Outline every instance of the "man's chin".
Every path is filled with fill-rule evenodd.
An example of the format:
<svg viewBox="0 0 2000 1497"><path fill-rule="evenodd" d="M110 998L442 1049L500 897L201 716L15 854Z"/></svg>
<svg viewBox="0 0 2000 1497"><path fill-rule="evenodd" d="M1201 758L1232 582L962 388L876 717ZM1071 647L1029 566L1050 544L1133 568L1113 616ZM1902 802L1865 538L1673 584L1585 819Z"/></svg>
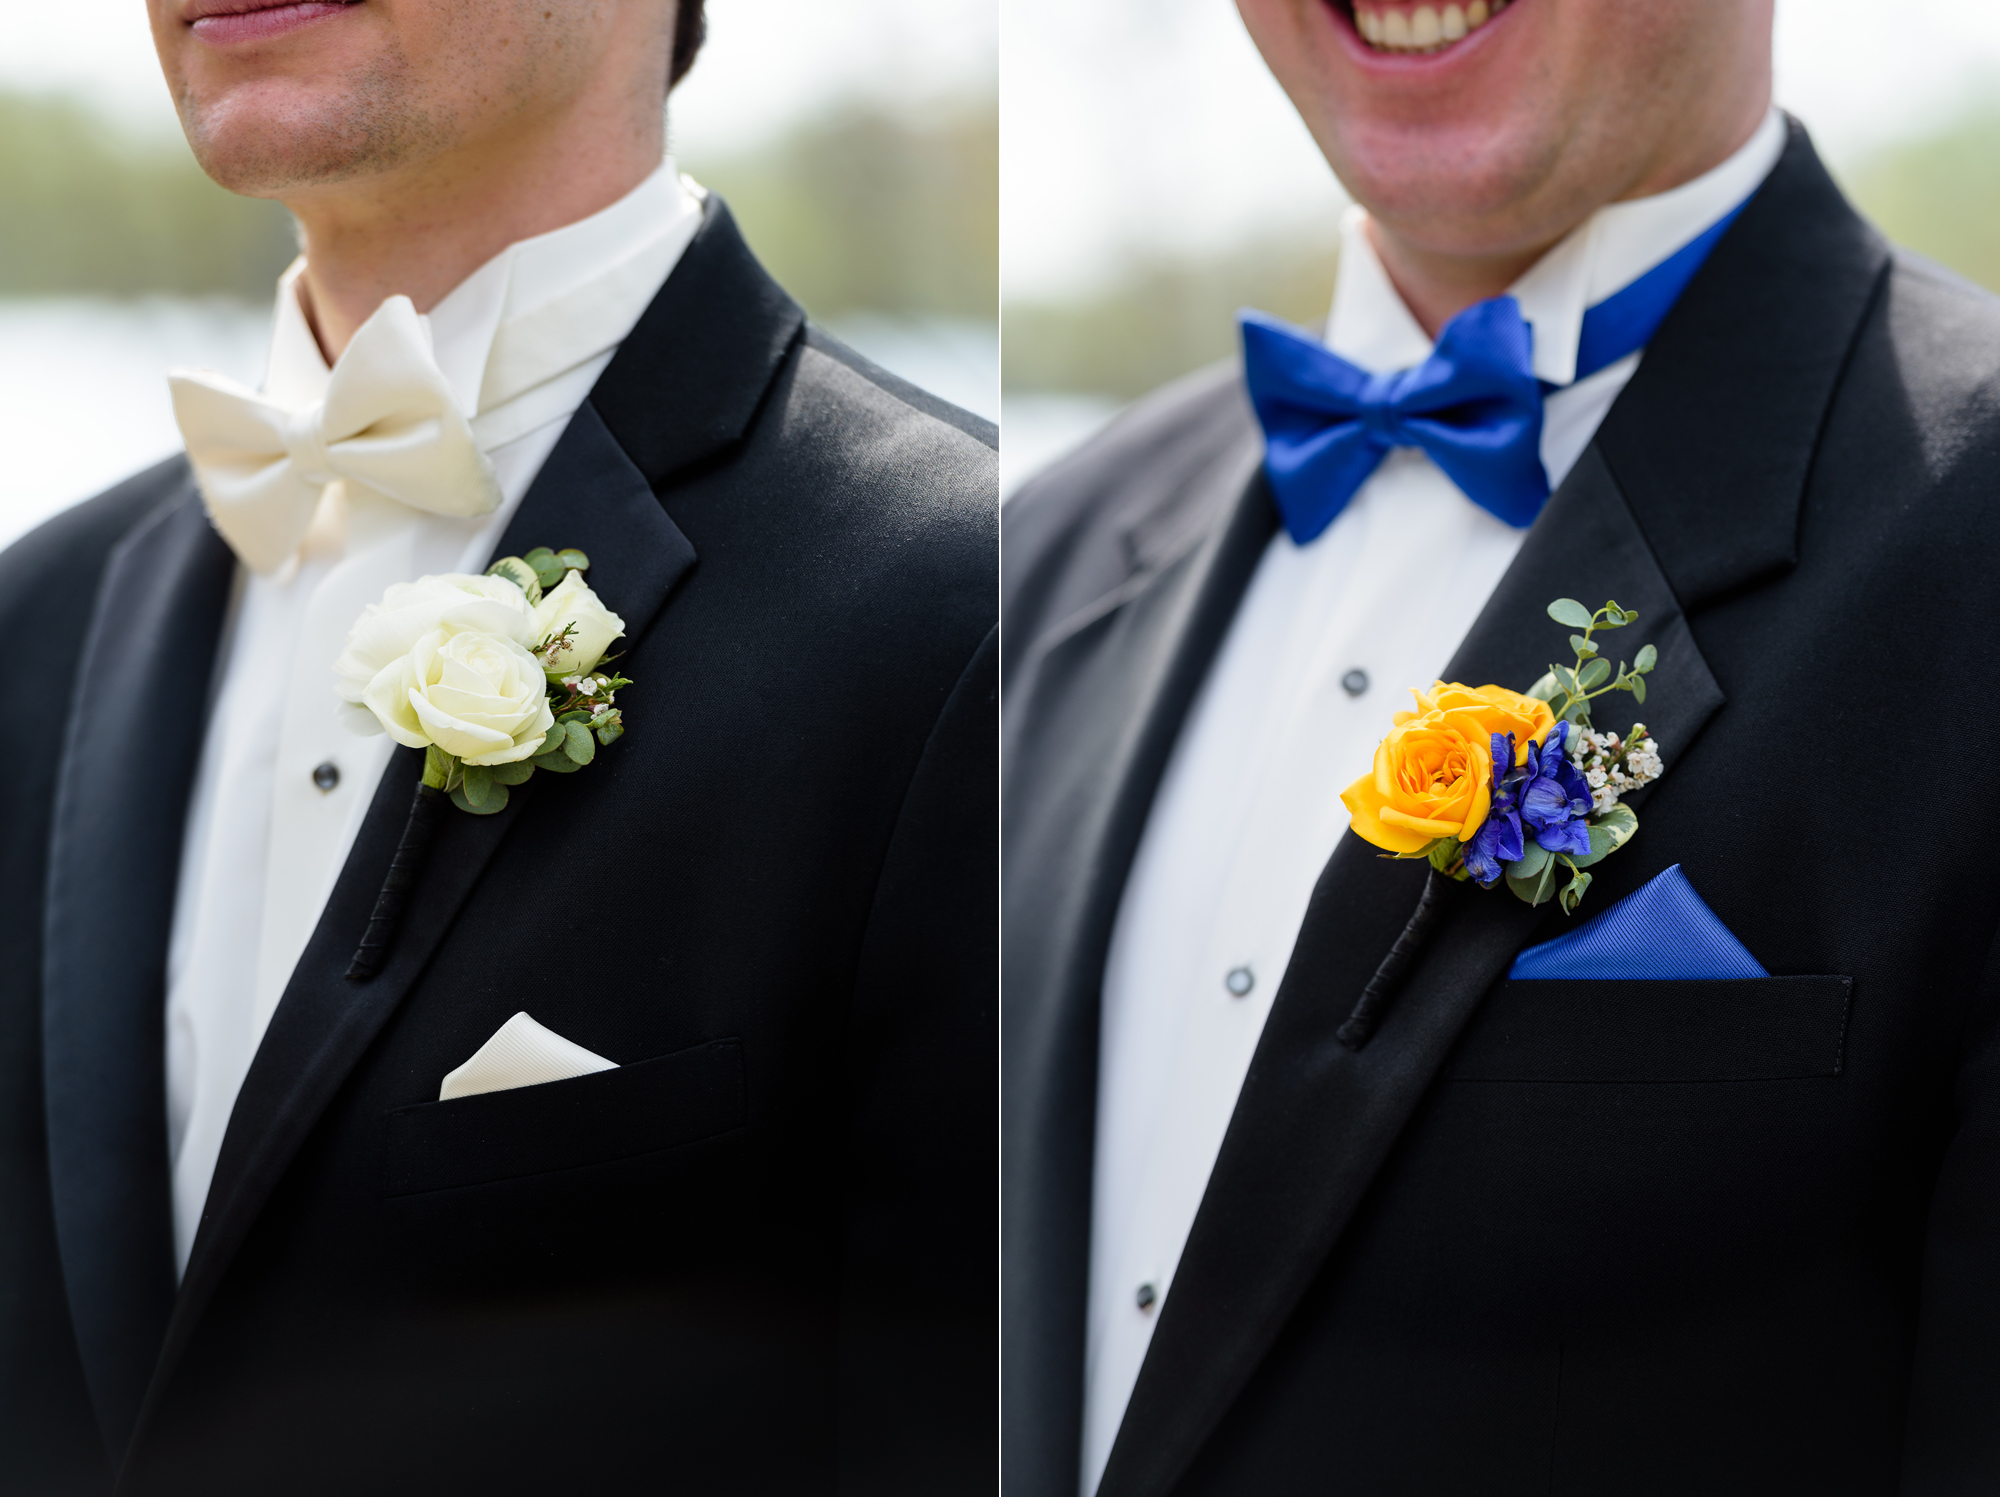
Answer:
<svg viewBox="0 0 2000 1497"><path fill-rule="evenodd" d="M245 196L276 197L311 187L354 181L392 169L408 154L407 112L366 91L297 85L288 80L264 80L239 85L217 100L206 100L183 111L189 142L203 170L222 187Z"/></svg>

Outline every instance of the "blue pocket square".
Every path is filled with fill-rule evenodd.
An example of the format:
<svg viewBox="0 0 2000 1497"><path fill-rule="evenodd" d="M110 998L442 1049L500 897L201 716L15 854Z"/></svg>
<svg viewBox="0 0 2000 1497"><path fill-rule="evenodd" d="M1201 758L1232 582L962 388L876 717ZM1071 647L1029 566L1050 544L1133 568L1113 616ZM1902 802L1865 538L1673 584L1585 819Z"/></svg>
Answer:
<svg viewBox="0 0 2000 1497"><path fill-rule="evenodd" d="M1635 892L1574 931L1519 953L1507 975L1513 980L1694 980L1762 978L1770 974L1704 903L1676 863Z"/></svg>

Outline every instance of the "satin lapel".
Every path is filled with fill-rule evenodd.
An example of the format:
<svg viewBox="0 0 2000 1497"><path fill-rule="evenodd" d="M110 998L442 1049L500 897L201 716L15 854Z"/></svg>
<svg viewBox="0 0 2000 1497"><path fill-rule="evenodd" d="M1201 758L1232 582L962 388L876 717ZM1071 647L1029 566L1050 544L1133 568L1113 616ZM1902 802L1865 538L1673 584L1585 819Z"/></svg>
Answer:
<svg viewBox="0 0 2000 1497"><path fill-rule="evenodd" d="M1611 596L1642 614L1632 638L1660 650L1643 716L1679 764L1723 699L1682 610L1788 568L1813 453L1835 385L1887 261L1881 241L1848 208L1796 124L1784 158L1671 313L1595 442L1550 503L1447 671L1449 679L1523 687L1539 676L1563 641L1543 610L1559 595L1598 604ZM1498 891L1463 890L1370 1042L1357 1053L1334 1037L1419 898L1422 866L1386 863L1350 834L1336 849L1316 888L1099 1488L1100 1497L1149 1497L1169 1491L1262 1359L1333 1246L1470 1014L1545 914ZM1672 770L1648 796L1676 794Z"/></svg>
<svg viewBox="0 0 2000 1497"><path fill-rule="evenodd" d="M162 1341L175 1291L164 1073L165 968L187 801L202 742L206 701L234 565L189 484L146 519L112 552L102 579L72 699L57 785L47 885L42 983L44 1071L50 1179L64 1279L81 1357L102 1432L115 1461L131 1432Z"/></svg>
<svg viewBox="0 0 2000 1497"><path fill-rule="evenodd" d="M1009 921L1003 934L1006 1150L1004 1285L1009 1307L1004 1358L1008 1491L1042 1492L1051 1481L1073 1482L1080 1432L1099 984L1116 907L1154 792L1185 714L1278 522L1252 448L1218 472L1220 521L1149 562L1148 549L1162 537L1127 535L1127 552L1138 564L1128 581L1044 642L1031 668L1035 710L1020 715L1007 751L1010 761L1033 759L1039 789L1029 812L1005 818ZM1050 723L1059 736L1047 744L1022 735Z"/></svg>
<svg viewBox="0 0 2000 1497"><path fill-rule="evenodd" d="M343 976L404 825L421 769L421 752L403 748L392 758L316 931L293 974L239 1093L168 1332L149 1411L235 1251L312 1126L423 971L530 795L562 791L534 781L516 790L506 810L492 816L446 814L387 966L371 982L352 983ZM577 547L591 556L591 587L625 620L631 641L643 635L678 580L695 564L695 552L589 402L575 415L507 530L496 554L520 554L538 544Z"/></svg>

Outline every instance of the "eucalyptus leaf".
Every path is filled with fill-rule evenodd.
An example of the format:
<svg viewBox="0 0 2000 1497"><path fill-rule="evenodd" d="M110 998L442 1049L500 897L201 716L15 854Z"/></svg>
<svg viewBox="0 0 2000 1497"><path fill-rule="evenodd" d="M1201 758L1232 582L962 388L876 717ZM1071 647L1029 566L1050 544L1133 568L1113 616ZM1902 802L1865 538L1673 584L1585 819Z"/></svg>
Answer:
<svg viewBox="0 0 2000 1497"><path fill-rule="evenodd" d="M573 548L566 548L556 553L556 559L563 567L580 571L589 570L590 564L588 556L580 550Z"/></svg>
<svg viewBox="0 0 2000 1497"><path fill-rule="evenodd" d="M1569 638L1569 642L1574 652L1582 656L1591 656L1597 653L1598 647L1595 642L1581 635L1573 634Z"/></svg>
<svg viewBox="0 0 2000 1497"><path fill-rule="evenodd" d="M1599 627L1612 629L1621 628L1632 622L1636 615L1630 614L1621 609L1613 602L1607 602L1605 607L1606 619Z"/></svg>
<svg viewBox="0 0 2000 1497"><path fill-rule="evenodd" d="M1639 650L1634 665L1634 670L1642 674L1649 673L1655 668L1657 661L1657 650L1653 644L1648 643Z"/></svg>
<svg viewBox="0 0 2000 1497"><path fill-rule="evenodd" d="M588 722L589 713L581 708L577 708L563 713L556 719L557 728L566 728L568 724Z"/></svg>
<svg viewBox="0 0 2000 1497"><path fill-rule="evenodd" d="M542 747L536 751L535 757L541 756L561 751L567 742L566 729L558 723L547 731Z"/></svg>
<svg viewBox="0 0 2000 1497"><path fill-rule="evenodd" d="M1509 890L1529 904L1536 906L1546 902L1552 897L1555 881L1555 873L1562 866L1551 859L1534 876L1518 879L1511 877L1507 879Z"/></svg>
<svg viewBox="0 0 2000 1497"><path fill-rule="evenodd" d="M563 774L573 773L583 766L564 751L558 752L537 757L532 761L536 768L552 773Z"/></svg>
<svg viewBox="0 0 2000 1497"><path fill-rule="evenodd" d="M599 726L593 730L599 744L607 746L623 736L624 730L622 724L609 722Z"/></svg>
<svg viewBox="0 0 2000 1497"><path fill-rule="evenodd" d="M1612 666L1608 660L1598 657L1587 661L1576 675L1580 686L1586 690L1596 687L1611 675Z"/></svg>
<svg viewBox="0 0 2000 1497"><path fill-rule="evenodd" d="M535 766L531 760L522 760L511 763L493 766L491 770L492 779L498 784L512 786L524 783L532 776Z"/></svg>
<svg viewBox="0 0 2000 1497"><path fill-rule="evenodd" d="M553 560L555 554L551 547L543 546L538 546L526 553L523 559L527 564L538 571L548 561Z"/></svg>
<svg viewBox="0 0 2000 1497"><path fill-rule="evenodd" d="M1565 694L1574 700L1583 693L1577 675L1570 667L1558 664L1552 667L1552 673L1558 685Z"/></svg>
<svg viewBox="0 0 2000 1497"><path fill-rule="evenodd" d="M1627 678L1627 687L1633 694L1637 702L1643 704L1646 699L1646 683L1643 676L1635 675Z"/></svg>
<svg viewBox="0 0 2000 1497"><path fill-rule="evenodd" d="M1561 892L1559 899L1565 914L1574 914L1580 904L1592 881L1592 875L1580 871L1575 873L1570 881Z"/></svg>
<svg viewBox="0 0 2000 1497"><path fill-rule="evenodd" d="M596 748L595 742L588 728L582 722L570 722L565 725L569 740L565 748L565 754L579 766L592 762Z"/></svg>
<svg viewBox="0 0 2000 1497"><path fill-rule="evenodd" d="M479 815L492 815L505 808L510 794L504 785L492 784L481 802L475 803L470 800L463 784L451 792L451 799L460 809Z"/></svg>
<svg viewBox="0 0 2000 1497"><path fill-rule="evenodd" d="M1524 693L1530 698L1547 702L1559 694L1560 688L1552 672L1546 673Z"/></svg>
<svg viewBox="0 0 2000 1497"><path fill-rule="evenodd" d="M1635 813L1627 806L1616 804L1606 811L1595 816L1587 828L1591 846L1589 854L1573 858L1575 867L1584 868L1595 864L1625 844L1637 830L1638 821Z"/></svg>
<svg viewBox="0 0 2000 1497"><path fill-rule="evenodd" d="M489 767L466 764L462 766L464 799L475 809L485 804L493 785L492 773Z"/></svg>
<svg viewBox="0 0 2000 1497"><path fill-rule="evenodd" d="M487 575L500 576L520 587L526 596L530 606L540 602L543 590L538 575L533 567L521 557L503 557L487 569Z"/></svg>
<svg viewBox="0 0 2000 1497"><path fill-rule="evenodd" d="M1547 614L1557 622L1575 629L1589 629L1594 621L1594 615L1578 601L1562 597L1548 605Z"/></svg>
<svg viewBox="0 0 2000 1497"><path fill-rule="evenodd" d="M1502 865L1504 874L1510 879L1526 880L1538 876L1553 856L1533 840L1527 840L1525 847L1525 852L1520 860Z"/></svg>

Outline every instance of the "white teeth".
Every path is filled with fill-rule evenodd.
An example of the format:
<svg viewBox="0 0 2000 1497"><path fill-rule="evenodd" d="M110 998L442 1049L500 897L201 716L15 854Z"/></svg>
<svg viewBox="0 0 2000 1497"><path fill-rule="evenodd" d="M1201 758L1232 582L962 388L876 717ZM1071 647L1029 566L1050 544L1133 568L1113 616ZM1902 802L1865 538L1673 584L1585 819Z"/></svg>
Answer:
<svg viewBox="0 0 2000 1497"><path fill-rule="evenodd" d="M1399 52L1430 52L1460 40L1505 9L1510 0L1471 0L1463 6L1455 0L1440 9L1424 3L1409 11L1399 6L1367 8L1357 4L1353 10L1356 30L1369 45L1380 50Z"/></svg>

